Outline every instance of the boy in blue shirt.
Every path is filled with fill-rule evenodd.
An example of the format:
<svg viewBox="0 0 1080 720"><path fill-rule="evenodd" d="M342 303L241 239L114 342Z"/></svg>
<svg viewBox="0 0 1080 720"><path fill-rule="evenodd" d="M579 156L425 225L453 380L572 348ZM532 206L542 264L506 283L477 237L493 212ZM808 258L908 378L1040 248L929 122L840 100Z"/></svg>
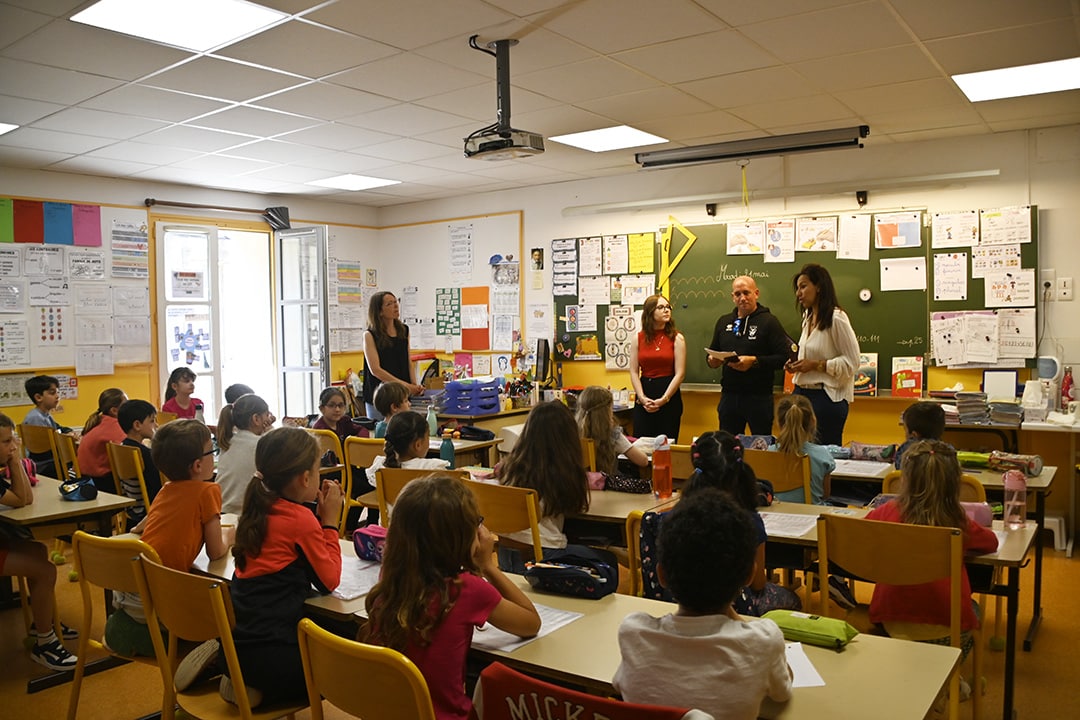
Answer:
<svg viewBox="0 0 1080 720"><path fill-rule="evenodd" d="M139 448L143 465L143 477L146 487L148 499L152 502L161 488L160 475L153 461L150 449L143 441L152 439L157 429L157 410L149 401L135 399L127 401L120 406L117 416L120 427L126 434L123 445ZM128 509L129 527L133 527L144 518L148 508L143 506L140 488L124 483L122 490L124 494L136 500L137 504Z"/></svg>
<svg viewBox="0 0 1080 720"><path fill-rule="evenodd" d="M35 407L27 413L23 421L25 425L46 427L62 433L70 433L71 429L60 425L52 418L51 414L59 404L59 382L56 377L44 375L38 375L27 380L24 385L27 394ZM44 453L29 453L29 458L35 462L38 473L50 477L56 477L55 460L50 452Z"/></svg>

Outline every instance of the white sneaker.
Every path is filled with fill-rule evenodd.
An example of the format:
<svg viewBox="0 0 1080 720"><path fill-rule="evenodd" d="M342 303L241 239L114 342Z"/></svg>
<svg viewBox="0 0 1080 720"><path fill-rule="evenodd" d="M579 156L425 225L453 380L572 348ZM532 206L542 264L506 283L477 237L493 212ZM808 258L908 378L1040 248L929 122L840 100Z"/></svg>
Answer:
<svg viewBox="0 0 1080 720"><path fill-rule="evenodd" d="M211 639L201 644L188 653L178 665L174 678L175 689L179 692L183 692L188 688L208 670L214 666L220 651L220 644L218 639Z"/></svg>
<svg viewBox="0 0 1080 720"><path fill-rule="evenodd" d="M31 650L31 658L36 662L52 670L60 672L75 669L77 662L77 657L67 651L60 640L54 637L52 641L45 644L35 644Z"/></svg>

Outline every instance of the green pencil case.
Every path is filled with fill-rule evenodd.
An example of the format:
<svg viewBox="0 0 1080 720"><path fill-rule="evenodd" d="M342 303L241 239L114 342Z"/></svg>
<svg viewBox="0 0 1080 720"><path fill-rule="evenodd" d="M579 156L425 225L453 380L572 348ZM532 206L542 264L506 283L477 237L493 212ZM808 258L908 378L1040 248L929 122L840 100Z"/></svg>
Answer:
<svg viewBox="0 0 1080 720"><path fill-rule="evenodd" d="M799 642L841 650L853 638L858 634L857 630L844 620L790 610L774 610L764 613L763 617L774 621L780 628L786 640Z"/></svg>

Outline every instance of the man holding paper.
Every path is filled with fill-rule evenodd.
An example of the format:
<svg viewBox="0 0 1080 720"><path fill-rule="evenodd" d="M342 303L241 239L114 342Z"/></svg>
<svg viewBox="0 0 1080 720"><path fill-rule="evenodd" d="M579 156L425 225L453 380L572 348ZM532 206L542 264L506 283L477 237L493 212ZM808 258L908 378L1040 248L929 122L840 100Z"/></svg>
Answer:
<svg viewBox="0 0 1080 720"><path fill-rule="evenodd" d="M733 311L717 320L710 346L706 348L708 365L712 368L722 367L722 395L717 408L720 428L733 434L743 434L748 424L752 434L767 435L772 433L774 410L772 393L775 373L797 349L777 318L763 305L758 302L760 292L753 278L741 275L732 282Z"/></svg>

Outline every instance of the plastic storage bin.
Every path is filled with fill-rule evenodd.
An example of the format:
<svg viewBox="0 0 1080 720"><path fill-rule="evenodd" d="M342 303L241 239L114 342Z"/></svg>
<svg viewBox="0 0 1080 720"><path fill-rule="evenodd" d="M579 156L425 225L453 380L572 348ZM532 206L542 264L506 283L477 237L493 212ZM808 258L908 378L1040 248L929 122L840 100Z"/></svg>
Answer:
<svg viewBox="0 0 1080 720"><path fill-rule="evenodd" d="M445 383L445 400L442 413L450 415L469 415L474 416L494 414L500 411L499 392L500 383L498 378L487 379L469 379Z"/></svg>

